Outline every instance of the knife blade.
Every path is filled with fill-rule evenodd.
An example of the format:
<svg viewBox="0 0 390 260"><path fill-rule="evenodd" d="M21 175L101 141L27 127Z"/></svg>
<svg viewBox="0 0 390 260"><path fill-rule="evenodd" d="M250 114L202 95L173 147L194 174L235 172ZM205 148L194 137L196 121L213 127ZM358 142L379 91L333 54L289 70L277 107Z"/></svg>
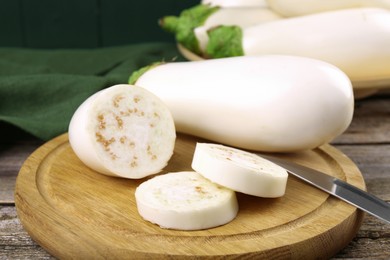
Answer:
<svg viewBox="0 0 390 260"><path fill-rule="evenodd" d="M372 215L389 223L390 223L390 204L375 196L365 191L339 179L314 169L295 163L273 156L261 154L257 155L272 162L282 167L291 174L340 199Z"/></svg>

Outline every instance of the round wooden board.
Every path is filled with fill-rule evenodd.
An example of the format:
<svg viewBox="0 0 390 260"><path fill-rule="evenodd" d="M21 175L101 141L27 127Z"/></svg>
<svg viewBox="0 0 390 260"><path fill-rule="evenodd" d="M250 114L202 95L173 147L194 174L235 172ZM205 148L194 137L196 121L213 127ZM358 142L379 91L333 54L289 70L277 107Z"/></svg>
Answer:
<svg viewBox="0 0 390 260"><path fill-rule="evenodd" d="M390 89L390 76L387 77L387 78L367 80L361 81L356 81L352 82L353 86L354 95L355 99L360 99L368 97L373 95L380 91L386 90ZM196 61L202 60L206 59L192 52L180 44L176 44L179 51L183 56L185 58L190 61Z"/></svg>
<svg viewBox="0 0 390 260"><path fill-rule="evenodd" d="M31 237L51 254L59 258L94 259L106 258L110 259L145 258L222 257L232 258L251 257L270 259L298 259L329 258L348 244L356 234L361 224L364 214L360 210L309 185L290 175L284 197L273 199L267 199L238 194L240 210L236 218L226 225L207 230L193 231L167 230L145 221L138 215L134 195L135 188L145 179L133 180L104 176L86 167L74 154L68 142L68 136L64 134L48 142L34 152L23 165L17 178L15 193L15 199L18 216ZM365 190L364 181L360 172L350 159L330 145L325 145L317 149L293 154L284 154L279 156L328 173ZM191 163L196 141L202 141L190 136L178 135L175 152L164 172L191 170Z"/></svg>

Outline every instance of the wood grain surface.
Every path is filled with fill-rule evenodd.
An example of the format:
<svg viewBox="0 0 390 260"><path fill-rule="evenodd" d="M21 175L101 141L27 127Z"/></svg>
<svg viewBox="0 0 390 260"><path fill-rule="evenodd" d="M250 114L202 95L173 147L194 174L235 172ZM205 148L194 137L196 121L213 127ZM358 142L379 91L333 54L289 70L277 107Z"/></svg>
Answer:
<svg viewBox="0 0 390 260"><path fill-rule="evenodd" d="M238 194L240 209L237 218L228 224L212 229L196 231L179 231L163 229L144 220L139 216L135 205L134 190L144 180L132 180L109 177L97 173L84 166L72 151L65 134L45 144L30 156L21 169L16 182L15 201L19 218L27 231L33 239L54 256L60 258L112 258L157 257L161 258L227 256L231 258L245 257L302 259L308 257L329 258L348 244L359 230L364 214L355 208L291 176L289 178L285 196L277 199L267 199ZM364 189L365 185L361 173L349 158L330 145L325 145L317 149L299 153L281 155L287 159L323 171ZM175 153L170 162L163 172L189 170L196 141L193 137L179 135L176 144Z"/></svg>
<svg viewBox="0 0 390 260"><path fill-rule="evenodd" d="M365 180L368 191L386 201L390 202L390 179L389 175L390 169L390 95L383 91L379 94L366 99L358 100L355 104L355 111L352 123L345 133L334 140L332 144L353 160L360 170ZM14 189L17 175L22 164L34 150L43 144L41 140L24 133L17 128L0 122L0 255L0 259L56 259L31 238L23 227L17 215L14 203ZM366 214L358 232L349 244L330 258L334 260L339 259L352 259L356 260L367 259L390 259L390 229L388 224L370 215Z"/></svg>

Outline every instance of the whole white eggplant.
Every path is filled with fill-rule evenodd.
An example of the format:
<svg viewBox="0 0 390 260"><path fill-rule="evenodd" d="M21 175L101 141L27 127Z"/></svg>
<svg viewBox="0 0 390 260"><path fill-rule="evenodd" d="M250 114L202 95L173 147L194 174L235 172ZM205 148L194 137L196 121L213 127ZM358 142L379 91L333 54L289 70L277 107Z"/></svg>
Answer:
<svg viewBox="0 0 390 260"><path fill-rule="evenodd" d="M201 3L201 4L214 6L227 7L265 7L268 5L267 4L266 0L202 0Z"/></svg>
<svg viewBox="0 0 390 260"><path fill-rule="evenodd" d="M270 9L283 16L288 17L304 15L315 13L330 11L341 9L347 9L361 7L374 7L390 9L390 0L293 0L295 1L287 0L266 0L267 4Z"/></svg>
<svg viewBox="0 0 390 260"><path fill-rule="evenodd" d="M346 130L352 120L354 99L350 80L343 72L334 66L321 61L302 57L272 55L264 56L250 56L187 62L177 62L153 65L149 68L144 68L130 77L129 83L145 88L162 99L171 111L177 131L201 137L216 142L236 147L259 151L286 152L311 149L328 142Z"/></svg>
<svg viewBox="0 0 390 260"><path fill-rule="evenodd" d="M213 58L246 55L255 55L274 54L303 56L322 60L337 66L347 74L353 82L387 79L390 77L390 11L384 9L370 8L358 8L356 9L341 10L279 20L242 29L234 26L221 26L209 32L209 39L206 56Z"/></svg>

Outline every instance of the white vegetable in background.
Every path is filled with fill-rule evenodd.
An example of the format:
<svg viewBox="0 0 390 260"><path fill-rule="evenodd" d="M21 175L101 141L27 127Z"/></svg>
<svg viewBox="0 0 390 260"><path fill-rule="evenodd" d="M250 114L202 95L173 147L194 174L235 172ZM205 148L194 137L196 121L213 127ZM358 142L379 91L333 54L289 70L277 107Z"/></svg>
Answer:
<svg viewBox="0 0 390 260"><path fill-rule="evenodd" d="M223 8L215 6L198 5L182 11L180 16L166 16L160 19L160 26L167 31L174 34L177 42L193 52L199 54L203 52L208 39L207 30L213 27L221 25L236 25L243 28L249 26L282 18L268 8L260 7Z"/></svg>
<svg viewBox="0 0 390 260"><path fill-rule="evenodd" d="M192 163L192 167L194 170L213 182L236 191L255 196L272 198L284 196L286 188L288 175L286 170L275 164L252 153L229 147L217 144L197 143Z"/></svg>
<svg viewBox="0 0 390 260"><path fill-rule="evenodd" d="M165 228L183 230L194 230L205 229L223 225L231 221L236 217L238 210L238 203L234 191L220 186L211 182L195 172L187 171L189 172L181 172L169 173L155 177L142 183L136 190L135 195L138 212L144 219Z"/></svg>
<svg viewBox="0 0 390 260"><path fill-rule="evenodd" d="M227 7L267 7L267 1L265 0L202 0L201 3L202 4L214 6Z"/></svg>
<svg viewBox="0 0 390 260"><path fill-rule="evenodd" d="M341 9L345 9L361 7L374 7L390 9L390 0L293 0L265 0L270 9L283 16L287 17L305 15L309 14L329 11Z"/></svg>
<svg viewBox="0 0 390 260"><path fill-rule="evenodd" d="M91 168L103 174L128 178L140 178L157 173L166 165L173 153L176 135L174 123L172 116L166 105L156 96L143 88L122 84L99 91L90 97L77 109L72 118L69 127L69 141L72 148L81 161Z"/></svg>
<svg viewBox="0 0 390 260"><path fill-rule="evenodd" d="M221 25L235 25L239 26L243 28L267 22L270 22L281 18L282 17L267 8L256 7L252 8L222 8L210 15L203 25L198 27L193 30L199 43L200 51L204 53L208 39L207 31L211 28Z"/></svg>
<svg viewBox="0 0 390 260"><path fill-rule="evenodd" d="M342 133L349 125L352 119L354 99L351 83L347 76L335 66L317 60L301 57L270 55L250 56L188 62L176 62L157 65L141 70L131 76L128 82L145 88L160 97L169 108L175 121L176 129L180 132L202 137L222 144L259 151L285 152L314 148L331 140Z"/></svg>
<svg viewBox="0 0 390 260"><path fill-rule="evenodd" d="M241 29L237 27L219 27L209 32L209 42L207 48L207 56L216 58L230 56L275 54L303 56L322 60L337 66L347 74L353 82L377 80L390 78L390 11L374 8L358 8L356 9L341 10L279 20Z"/></svg>

